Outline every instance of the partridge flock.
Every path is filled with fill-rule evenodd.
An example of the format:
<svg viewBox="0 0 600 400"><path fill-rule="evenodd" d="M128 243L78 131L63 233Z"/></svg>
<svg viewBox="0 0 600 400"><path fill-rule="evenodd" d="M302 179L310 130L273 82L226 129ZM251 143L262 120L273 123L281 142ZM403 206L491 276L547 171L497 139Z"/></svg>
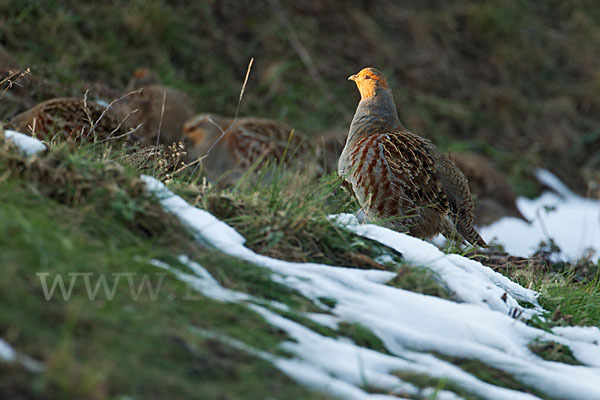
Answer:
<svg viewBox="0 0 600 400"><path fill-rule="evenodd" d="M132 131L141 146L184 142L192 156L187 161L200 159L209 177L217 177L228 171L243 171L263 161L274 160L281 162L309 157L316 156L327 172L336 163L338 172L369 219L381 219L388 227L427 239L440 233L449 238L483 247L488 247L474 227L475 209L469 186L477 196L479 209L493 208L501 213L524 219L516 207L514 195L501 173L476 156L456 154L452 160L440 153L432 142L407 130L400 121L387 80L381 72L373 68L366 68L348 78L356 83L361 97L348 133L334 131L312 141L291 127L277 121L255 118L230 118L213 114L194 115L193 103L186 94L162 85L151 71L144 69L137 70L125 91L120 103L106 107L92 101L75 98L56 98L45 101L14 117L7 123L7 127L49 140L56 133L72 138L91 137L94 141L130 138ZM496 187L490 186L485 170L494 172ZM461 169L465 171L471 182L467 181ZM483 224L490 221L479 219Z"/></svg>
<svg viewBox="0 0 600 400"><path fill-rule="evenodd" d="M453 162L437 150L432 142L408 131L400 122L391 91L383 74L374 68L366 68L348 78L355 82L362 96L351 124L346 143L339 160L338 172L352 191L368 218L385 219L390 227L418 237L429 238L441 233L449 239L456 239L483 247L488 247L474 228L474 206L466 178Z"/></svg>

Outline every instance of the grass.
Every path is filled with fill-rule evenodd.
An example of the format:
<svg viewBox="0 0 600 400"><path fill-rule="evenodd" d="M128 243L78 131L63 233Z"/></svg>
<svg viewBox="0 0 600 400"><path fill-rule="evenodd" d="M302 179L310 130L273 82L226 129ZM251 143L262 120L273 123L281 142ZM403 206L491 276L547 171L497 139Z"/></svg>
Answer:
<svg viewBox="0 0 600 400"><path fill-rule="evenodd" d="M544 318L535 318L528 322L534 326L548 331L554 326L587 325L600 327L600 276L598 272L598 265L585 260L580 260L571 264L563 262L555 263L548 260L540 265L539 260L524 268L520 266L510 267L500 271L524 287L528 287L540 293L538 301L543 308L548 311Z"/></svg>
<svg viewBox="0 0 600 400"><path fill-rule="evenodd" d="M339 324L338 333L342 336L352 339L356 345L374 350L386 354L390 354L382 341L376 335L372 333L370 329L358 323L351 323L343 322Z"/></svg>
<svg viewBox="0 0 600 400"><path fill-rule="evenodd" d="M573 284L567 279L558 278L550 281L540 287L541 292L540 303L543 307L550 311L554 320L561 319L565 320L568 324L600 326L600 279L597 277L588 283L578 284Z"/></svg>
<svg viewBox="0 0 600 400"><path fill-rule="evenodd" d="M534 353L545 360L574 365L583 365L574 356L571 350L568 346L556 342L548 341L534 341L527 346Z"/></svg>
<svg viewBox="0 0 600 400"><path fill-rule="evenodd" d="M335 225L327 216L353 210L353 202L348 193L341 189L339 178L333 175L322 176L317 182L302 173L291 170L286 170L284 166L268 165L262 167L255 176L249 175L234 187L220 192L209 189L192 199L192 203L206 209L238 230L246 239L246 246L261 254L294 262L312 262L366 269L389 269L390 267L375 260L382 255L390 255L398 262L401 257L388 248L368 239L363 238Z"/></svg>
<svg viewBox="0 0 600 400"><path fill-rule="evenodd" d="M489 366L481 361L474 359L461 358L438 354L436 356L449 362L459 367L482 381L501 386L510 389L526 393L530 393L542 398L549 398L547 396L534 389L527 386L511 375L499 369Z"/></svg>
<svg viewBox="0 0 600 400"><path fill-rule="evenodd" d="M489 366L479 360L453 357L436 353L436 357L447 361L469 373L482 381L514 390L535 395L542 398L549 398L549 397L523 384L509 374L501 370ZM437 392L445 389L451 391L465 399L478 399L479 397L470 392L468 389L453 381L447 378L438 379L419 373L408 371L396 371L394 374L404 381L411 383L420 388L435 388ZM434 399L438 397L435 394L430 398Z"/></svg>
<svg viewBox="0 0 600 400"><path fill-rule="evenodd" d="M404 265L398 269L396 277L391 280L388 285L399 288L408 290L426 295L439 297L450 300L455 300L455 298L450 291L436 280L434 274L429 269Z"/></svg>
<svg viewBox="0 0 600 400"><path fill-rule="evenodd" d="M50 271L50 278L71 272L111 273L124 271L150 276L150 281L157 283L159 271L148 263L156 258L184 270L176 255L186 254L205 267L222 286L266 300L286 304L290 311L272 310L323 335L349 338L360 346L389 354L383 342L366 326L341 322L337 329L321 326L304 314L321 310L296 291L273 282L268 271L197 245L173 217L162 212L162 208L141 189L137 171L126 153L86 145L80 148L58 143L42 156L26 159L4 146L0 150L0 234L9 239L1 250L7 266L7 279L0 286L2 301L8 306L0 312L0 332L16 349L44 362L48 370L37 376L15 367L6 369L14 376L15 386L7 386L4 393L31 392L32 397L79 395L88 398L109 398L119 395L168 396L184 398L198 392L197 385L202 385L204 398L213 398L222 386L228 387L230 398L262 398L268 389L258 384L260 374L274 375L270 388L285 398L299 395L308 398L321 396L304 391L253 354L244 354L219 341L193 334L191 327L221 334L281 357L289 356L277 347L286 337L241 304L221 304L199 296L185 302L190 288L168 274L155 302L144 292L139 301L132 301L127 285L120 285L112 302L101 297L90 303L82 285L75 285L71 301L44 301L37 272ZM453 300L452 296L427 269L402 265L401 256L333 225L326 215L348 209L347 194L335 191L335 181L329 176L312 182L301 181L295 172L268 166L252 179L226 190L202 184L198 176L175 175L169 185L203 207L209 208L250 238L261 238L263 226L274 226L284 235L270 245L263 239L250 239L250 247L278 258L346 265L357 268L378 268L398 271L388 285ZM542 291L541 303L554 314L529 322L548 331L552 326L579 323L598 324L596 310L598 279L590 279L584 284L573 278L575 272L533 270L515 275L523 284L528 282ZM508 375L474 360L448 359L484 381L519 390L531 391ZM532 349L543 357L557 361L569 360L567 350L545 343ZM427 385L468 394L450 382L415 376L402 376ZM127 362L115 369L124 351L129 353ZM335 300L321 298L323 304L335 308ZM19 385L28 380L37 383L24 389ZM153 160L146 166L148 172L156 172ZM394 263L375 261L391 255ZM205 366L218 364L220 373ZM145 364L144 372L138 372L137 363ZM71 388L73 378L82 383ZM22 301L22 292L33 294ZM109 286L115 282L112 275L108 279ZM147 380L154 382L148 387L142 384ZM159 357L153 356L159 343ZM26 315L16 319L17 311ZM517 274L509 268L507 274Z"/></svg>
<svg viewBox="0 0 600 400"><path fill-rule="evenodd" d="M437 399L437 393L442 390L449 390L466 400L475 400L478 398L455 383L447 379L443 378L441 379L433 378L427 375L409 371L396 371L394 374L403 381L410 383L421 389L434 388L435 390L431 396L422 395L416 398L421 400L433 400Z"/></svg>

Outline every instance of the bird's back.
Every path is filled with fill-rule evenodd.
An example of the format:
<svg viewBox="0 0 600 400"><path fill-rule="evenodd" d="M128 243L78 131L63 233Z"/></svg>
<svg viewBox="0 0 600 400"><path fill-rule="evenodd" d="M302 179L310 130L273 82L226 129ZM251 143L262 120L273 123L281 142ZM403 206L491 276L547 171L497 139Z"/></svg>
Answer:
<svg viewBox="0 0 600 400"><path fill-rule="evenodd" d="M97 140L109 139L119 136L125 128L111 110L90 101L85 101L79 98L57 98L43 102L16 116L6 126L24 133L32 133L43 139L50 139L50 135L57 134L67 137L73 137L92 141Z"/></svg>
<svg viewBox="0 0 600 400"><path fill-rule="evenodd" d="M230 129L225 138L227 147L240 167L247 168L262 158L271 158L279 161L283 161L283 156L287 162L300 154L306 145L306 141L301 133L294 130L287 125L277 121L255 118L240 118Z"/></svg>

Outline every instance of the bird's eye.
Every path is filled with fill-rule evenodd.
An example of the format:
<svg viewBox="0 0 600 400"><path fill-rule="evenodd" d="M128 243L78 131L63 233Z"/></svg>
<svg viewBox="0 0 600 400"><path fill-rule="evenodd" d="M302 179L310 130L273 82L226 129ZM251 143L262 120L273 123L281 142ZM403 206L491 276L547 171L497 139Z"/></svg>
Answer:
<svg viewBox="0 0 600 400"><path fill-rule="evenodd" d="M370 76L369 75L365 75L364 78L365 79L370 79Z"/></svg>

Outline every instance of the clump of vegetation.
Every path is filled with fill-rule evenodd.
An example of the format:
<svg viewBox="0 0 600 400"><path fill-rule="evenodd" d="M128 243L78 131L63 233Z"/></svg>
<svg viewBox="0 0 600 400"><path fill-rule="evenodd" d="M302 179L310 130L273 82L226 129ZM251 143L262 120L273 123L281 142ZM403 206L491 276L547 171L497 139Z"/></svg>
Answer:
<svg viewBox="0 0 600 400"><path fill-rule="evenodd" d="M375 260L382 255L392 255L398 262L401 256L390 249L371 240L360 237L338 226L328 218L330 214L353 211L353 200L347 192L340 188L340 179L332 174L324 176L316 182L302 173L286 169L280 165L263 166L259 172L249 173L232 188L214 191L212 187L203 187L204 191L192 199L194 204L206 209L238 230L246 239L246 246L261 254L294 262L312 262L353 267L364 269L389 269L396 270L396 266L388 266Z"/></svg>
<svg viewBox="0 0 600 400"><path fill-rule="evenodd" d="M433 394L423 394L416 399L422 400L437 399L437 394L443 390L449 390L466 400L476 400L478 397L474 395L454 382L445 378L437 379L425 374L409 371L396 371L394 375L398 376L401 380L412 384L421 389L434 388Z"/></svg>
<svg viewBox="0 0 600 400"><path fill-rule="evenodd" d="M568 346L556 342L548 341L536 341L528 344L528 348L534 353L540 357L548 361L552 361L574 365L583 365L574 356L571 350Z"/></svg>
<svg viewBox="0 0 600 400"><path fill-rule="evenodd" d="M399 288L409 290L415 292L450 300L455 300L455 296L435 278L433 272L426 268L421 268L404 265L397 269L397 275L392 280L388 282L388 285Z"/></svg>

